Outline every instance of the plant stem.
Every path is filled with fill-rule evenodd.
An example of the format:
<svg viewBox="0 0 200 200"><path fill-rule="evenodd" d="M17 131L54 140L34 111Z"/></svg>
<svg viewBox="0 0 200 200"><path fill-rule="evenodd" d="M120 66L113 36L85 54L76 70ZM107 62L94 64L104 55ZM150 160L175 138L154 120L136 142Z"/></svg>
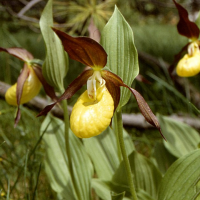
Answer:
<svg viewBox="0 0 200 200"><path fill-rule="evenodd" d="M73 167L71 153L70 149L69 128L69 118L67 106L67 100L64 100L62 101L63 105L64 116L65 130L65 138L66 152L68 160L69 170L71 177L73 186L75 190L75 192L79 200L81 200L80 195L78 191L77 183L76 183Z"/></svg>
<svg viewBox="0 0 200 200"><path fill-rule="evenodd" d="M123 128L122 117L121 108L119 112L116 111L116 115L115 113L117 120L117 126L119 141L120 146L122 155L123 157L124 164L126 169L128 181L129 183L130 190L132 197L133 200L137 200L137 197L136 192L134 186L131 170L130 164L128 158L125 147L123 135Z"/></svg>
<svg viewBox="0 0 200 200"><path fill-rule="evenodd" d="M116 138L117 148L117 152L120 164L122 161L122 156L120 144L119 139L118 133L119 135L118 126L117 116L116 113L118 112L115 112L114 117L114 129Z"/></svg>

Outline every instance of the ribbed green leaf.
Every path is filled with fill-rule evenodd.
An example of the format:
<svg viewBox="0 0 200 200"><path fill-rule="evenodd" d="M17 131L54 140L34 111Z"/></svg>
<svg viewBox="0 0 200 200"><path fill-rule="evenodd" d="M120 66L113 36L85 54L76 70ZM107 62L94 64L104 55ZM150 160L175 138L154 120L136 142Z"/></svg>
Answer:
<svg viewBox="0 0 200 200"><path fill-rule="evenodd" d="M95 137L84 139L83 140L85 148L86 146L87 151L91 158L95 168L98 178L105 180L111 180L112 176L119 165L120 163L118 156L118 151L116 138L115 134L111 128L108 128L108 129L99 135ZM129 154L134 150L134 146L132 141L130 137L126 132L124 129L124 137L127 153Z"/></svg>
<svg viewBox="0 0 200 200"><path fill-rule="evenodd" d="M110 182L103 181L99 179L92 179L92 187L95 191L96 193L101 199L106 200L111 200L112 198L118 198L118 196L116 197L116 194L112 196L115 196L115 197L112 197L111 196L112 191L111 193L111 191ZM129 198L125 197L123 197L123 200L130 200ZM121 195L120 193L119 195Z"/></svg>
<svg viewBox="0 0 200 200"><path fill-rule="evenodd" d="M62 197L66 199L75 200L79 199L75 195L68 167L68 159L66 155L66 150L64 140L65 142L64 131L64 123L60 120L51 116L47 116L41 127L41 133L46 129L46 133L43 138L45 142L46 150L45 169L51 185L54 190ZM75 175L76 182L78 183L78 191L82 199L80 200L91 200L91 181L93 173L93 167L91 162L87 154L83 145L79 139L70 131L70 145L74 171Z"/></svg>
<svg viewBox="0 0 200 200"><path fill-rule="evenodd" d="M198 149L180 158L174 163L172 165L167 172L162 180L158 195L158 199L167 200L196 200L200 198L200 189L199 185L200 175L200 150Z"/></svg>
<svg viewBox="0 0 200 200"><path fill-rule="evenodd" d="M123 193L116 194L112 193L112 200L123 200L125 193L126 192L121 192Z"/></svg>
<svg viewBox="0 0 200 200"><path fill-rule="evenodd" d="M42 68L43 74L48 83L53 86L60 91L63 90L63 79L66 75L68 70L68 58L67 54L64 50L60 40L56 34L55 34L51 28L53 25L52 4L52 0L49 0L42 14L40 21L40 26L41 30L46 46L46 56L45 61Z"/></svg>
<svg viewBox="0 0 200 200"><path fill-rule="evenodd" d="M143 190L140 190L137 192L138 200L156 200L152 198L148 193Z"/></svg>
<svg viewBox="0 0 200 200"><path fill-rule="evenodd" d="M199 10L196 21L195 22L200 30L200 12Z"/></svg>
<svg viewBox="0 0 200 200"><path fill-rule="evenodd" d="M173 155L177 157L180 157L187 154L192 151L198 148L198 144L200 143L200 138L198 132L194 129L186 124L181 122L179 122L173 119L159 115L158 114L158 119L160 123L161 128L167 140L167 142L164 142L164 144L168 151Z"/></svg>
<svg viewBox="0 0 200 200"><path fill-rule="evenodd" d="M162 174L166 174L165 173L167 170L176 159L176 157L169 153L169 151L167 150L162 142L157 142L155 145L154 149L154 153L153 153L157 163L157 166L159 170Z"/></svg>
<svg viewBox="0 0 200 200"><path fill-rule="evenodd" d="M154 199L157 195L158 188L161 178L161 174L153 164L152 162L142 155L134 151L134 152L129 155L129 159L131 168L133 175L134 184L136 188L136 192L137 191L141 189L147 192L147 194L153 197ZM113 177L112 182L113 186L113 190L118 192L129 191L129 186L127 178L125 169L124 164L122 161L119 167Z"/></svg>
<svg viewBox="0 0 200 200"><path fill-rule="evenodd" d="M101 199L106 200L111 200L111 191L109 185L105 182L99 179L92 179L92 187L95 191L95 192Z"/></svg>
<svg viewBox="0 0 200 200"><path fill-rule="evenodd" d="M133 34L132 30L120 12L117 7L115 7L115 11L103 30L101 38L101 43L105 49L108 55L107 66L111 71L121 77L125 84L126 83L130 88L134 79L138 74L139 70L138 61L138 57L136 47L135 49ZM125 105L129 99L130 97L130 93L126 88L122 88L124 89L121 89L121 96L120 105L121 107Z"/></svg>

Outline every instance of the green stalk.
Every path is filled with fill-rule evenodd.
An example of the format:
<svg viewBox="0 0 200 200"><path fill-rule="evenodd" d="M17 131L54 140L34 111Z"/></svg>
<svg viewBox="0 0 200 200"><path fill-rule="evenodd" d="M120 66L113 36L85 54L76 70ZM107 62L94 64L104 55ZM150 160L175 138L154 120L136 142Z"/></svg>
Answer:
<svg viewBox="0 0 200 200"><path fill-rule="evenodd" d="M75 192L79 200L81 200L81 199L80 195L78 191L78 187L76 181L74 172L73 167L71 154L70 147L69 130L69 118L67 106L67 100L64 100L62 101L63 105L64 116L65 130L65 136L66 152L68 160L69 170L71 176L73 187L74 185Z"/></svg>
<svg viewBox="0 0 200 200"><path fill-rule="evenodd" d="M114 129L116 138L117 148L117 152L120 163L122 162L122 156L120 144L119 139L118 132L118 128L117 115L116 114L117 110L114 115Z"/></svg>
<svg viewBox="0 0 200 200"><path fill-rule="evenodd" d="M121 150L121 151L123 158L124 163L126 170L126 172L127 176L130 189L130 190L132 197L133 200L137 200L137 197L136 192L134 186L131 170L130 164L128 158L125 147L123 135L123 129L122 116L121 109L117 112L116 110L115 114L117 119L116 121L117 121L116 127L117 126L118 133L119 143Z"/></svg>

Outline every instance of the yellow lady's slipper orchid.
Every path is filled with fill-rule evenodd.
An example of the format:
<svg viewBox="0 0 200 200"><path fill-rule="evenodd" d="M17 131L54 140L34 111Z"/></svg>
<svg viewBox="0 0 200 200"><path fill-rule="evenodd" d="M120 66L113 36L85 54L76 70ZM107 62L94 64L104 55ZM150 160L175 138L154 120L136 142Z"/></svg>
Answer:
<svg viewBox="0 0 200 200"><path fill-rule="evenodd" d="M160 127L159 123L155 116L142 96L135 90L126 85L120 77L110 71L104 69L107 62L107 54L101 45L95 41L90 38L84 37L73 37L63 32L56 29L52 28L61 40L65 50L68 54L70 58L79 62L91 68L84 71L70 84L62 95L53 103L45 107L38 115L39 116L47 114L55 105L64 100L69 99L84 85L87 84L87 90L79 98L73 108L70 119L70 123L73 133L77 136L81 138L87 138L98 135L106 129L109 125L111 121L112 116L118 105L120 100L120 87L124 87L128 88L135 97L137 101L139 107L143 115L147 121L158 129L163 137Z"/></svg>
<svg viewBox="0 0 200 200"><path fill-rule="evenodd" d="M55 95L54 88L47 83L42 74L42 68L40 67L42 64L40 60L36 59L34 59L33 55L25 49L16 47L8 48L4 48L0 47L0 52L5 52L23 61L24 62L24 66L17 80L17 83L10 87L7 91L5 95L5 100L6 98L7 103L18 107L16 116L15 121L15 127L19 121L21 116L20 109L20 105L29 101L33 98L38 94L40 90L42 85L44 86L44 91L45 89L46 94L54 100L56 100L57 96Z"/></svg>
<svg viewBox="0 0 200 200"><path fill-rule="evenodd" d="M20 100L20 104L23 104L29 101L33 98L38 94L40 90L42 85L37 76L32 68L33 67L28 66L29 72L28 77L25 82L23 88L23 90L22 95ZM17 104L17 100L16 93L17 83L16 83L8 89L5 95L5 98L8 104L16 106L19 104Z"/></svg>
<svg viewBox="0 0 200 200"><path fill-rule="evenodd" d="M183 58L178 62L176 69L177 75L181 76L182 77L189 77L197 75L200 71L200 49L199 51L200 42L199 40L200 30L195 22L194 22L189 19L189 15L187 11L187 10L174 0L173 1L178 11L180 19L177 25L177 29L180 35L187 37L189 39L189 43L184 47L182 49L175 57L175 62L177 62L177 58L178 60L184 51L185 53L186 47L187 49L187 54L185 54ZM172 67L174 66L173 64Z"/></svg>
<svg viewBox="0 0 200 200"><path fill-rule="evenodd" d="M179 76L185 77L189 77L197 75L200 71L200 52L199 47L197 42L192 42L188 47L188 54L184 55L184 57L178 62L177 66L176 71Z"/></svg>

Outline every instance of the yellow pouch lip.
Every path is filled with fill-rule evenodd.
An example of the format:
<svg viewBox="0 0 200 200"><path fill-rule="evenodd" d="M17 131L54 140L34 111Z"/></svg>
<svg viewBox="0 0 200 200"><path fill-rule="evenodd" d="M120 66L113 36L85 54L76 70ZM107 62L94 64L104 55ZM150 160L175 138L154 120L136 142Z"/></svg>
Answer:
<svg viewBox="0 0 200 200"><path fill-rule="evenodd" d="M42 85L37 76L32 68L32 67L29 66L29 71L30 69L29 75L27 79L24 84L22 95L21 97L20 104L22 104L26 103L36 96L39 92L41 88ZM6 92L5 97L7 103L14 106L17 106L17 102L16 93L17 83L16 83L10 87Z"/></svg>
<svg viewBox="0 0 200 200"><path fill-rule="evenodd" d="M176 69L177 75L181 76L182 77L189 77L197 75L200 71L200 53L198 52L196 53L195 53L191 56L188 55L190 54L186 54L178 63Z"/></svg>
<svg viewBox="0 0 200 200"><path fill-rule="evenodd" d="M80 96L73 108L70 119L70 125L73 132L77 137L82 138L87 138L92 137L98 135L102 132L109 126L114 110L114 102L110 94L105 86L97 89L97 96L96 100L92 100L88 97L87 92L87 90Z"/></svg>

